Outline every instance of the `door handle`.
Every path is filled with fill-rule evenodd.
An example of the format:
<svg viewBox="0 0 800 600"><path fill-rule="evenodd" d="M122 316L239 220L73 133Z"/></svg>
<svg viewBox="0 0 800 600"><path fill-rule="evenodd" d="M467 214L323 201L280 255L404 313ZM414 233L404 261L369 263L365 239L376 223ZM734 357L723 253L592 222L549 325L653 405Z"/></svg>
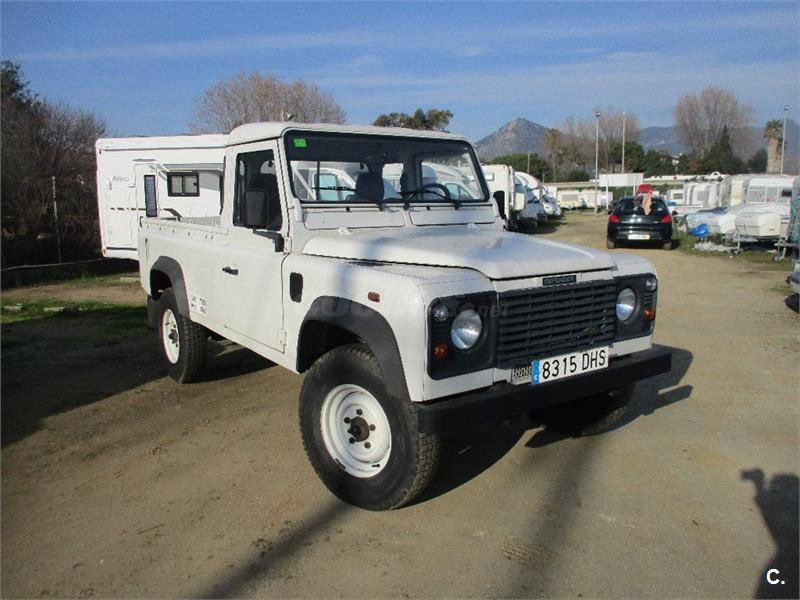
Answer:
<svg viewBox="0 0 800 600"><path fill-rule="evenodd" d="M228 274L233 275L238 275L238 269L227 266L226 266L222 268L222 271Z"/></svg>

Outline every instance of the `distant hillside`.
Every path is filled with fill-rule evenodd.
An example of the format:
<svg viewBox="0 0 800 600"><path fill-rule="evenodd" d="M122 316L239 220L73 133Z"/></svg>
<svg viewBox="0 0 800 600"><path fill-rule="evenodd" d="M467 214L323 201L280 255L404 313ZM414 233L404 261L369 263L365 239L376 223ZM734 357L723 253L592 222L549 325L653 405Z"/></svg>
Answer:
<svg viewBox="0 0 800 600"><path fill-rule="evenodd" d="M546 153L543 140L546 127L523 118L518 118L508 123L476 143L476 149L481 160L490 160L498 156L530 151L545 157Z"/></svg>
<svg viewBox="0 0 800 600"><path fill-rule="evenodd" d="M518 118L508 123L476 143L476 149L481 160L491 160L498 156L531 151L545 157L547 153L543 140L546 127L523 118ZM653 149L665 151L676 156L686 151L685 146L680 142L677 127L644 127L640 131L640 142L645 149ZM787 123L787 153L797 156L800 139L800 126L790 118ZM763 126L750 127L749 138L754 146L746 151L747 156L757 148L766 148L766 141L763 137Z"/></svg>
<svg viewBox="0 0 800 600"><path fill-rule="evenodd" d="M686 151L685 146L680 142L677 128L673 127L645 127L640 130L640 142L645 149L654 149L667 152L673 155L678 155Z"/></svg>

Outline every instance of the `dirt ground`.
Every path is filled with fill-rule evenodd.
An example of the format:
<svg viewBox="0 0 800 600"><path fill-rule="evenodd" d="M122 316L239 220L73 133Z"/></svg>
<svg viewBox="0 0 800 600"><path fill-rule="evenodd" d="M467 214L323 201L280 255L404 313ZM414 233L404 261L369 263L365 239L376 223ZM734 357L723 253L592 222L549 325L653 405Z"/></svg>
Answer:
<svg viewBox="0 0 800 600"><path fill-rule="evenodd" d="M298 431L296 401L302 378L232 344L214 344L206 381L183 387L165 378L153 332L144 329L143 297L134 283L62 284L3 293L3 303L37 300L100 301L130 306L5 322L2 331L2 597L156 597L301 596L324 597L791 597L798 592L798 315L785 305L785 271L761 269L746 261L648 249L625 249L612 252L643 254L657 266L660 282L656 342L674 349L673 372L639 384L626 422L612 432L588 438L565 438L522 420L448 441L439 475L424 496L412 506L388 513L371 513L339 503L318 481L304 455ZM604 248L604 217L572 214L546 237ZM769 568L781 571L776 586L764 582Z"/></svg>

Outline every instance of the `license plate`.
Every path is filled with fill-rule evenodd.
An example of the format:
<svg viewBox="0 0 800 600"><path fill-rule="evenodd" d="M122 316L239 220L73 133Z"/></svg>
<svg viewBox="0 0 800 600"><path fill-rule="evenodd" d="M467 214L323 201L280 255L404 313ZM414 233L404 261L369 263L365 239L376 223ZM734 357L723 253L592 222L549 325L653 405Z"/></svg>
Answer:
<svg viewBox="0 0 800 600"><path fill-rule="evenodd" d="M531 384L543 383L607 368L609 364L609 347L602 347L533 361L531 365Z"/></svg>
<svg viewBox="0 0 800 600"><path fill-rule="evenodd" d="M651 235L647 234L637 234L631 233L633 234L628 234L628 239L633 240L649 240Z"/></svg>

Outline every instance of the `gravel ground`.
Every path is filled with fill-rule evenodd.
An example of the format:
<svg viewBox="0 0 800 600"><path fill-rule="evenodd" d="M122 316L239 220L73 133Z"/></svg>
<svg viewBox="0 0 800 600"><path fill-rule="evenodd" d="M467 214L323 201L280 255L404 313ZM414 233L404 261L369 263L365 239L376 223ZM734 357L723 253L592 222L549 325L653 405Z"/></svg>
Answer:
<svg viewBox="0 0 800 600"><path fill-rule="evenodd" d="M138 326L142 296L135 285L117 287L57 285L5 293L3 301L65 297L137 304L134 325L119 326L114 312L11 322L2 327L2 597L346 596L461 597L796 597L798 589L798 316L784 304L785 274L738 260L648 249L625 249L612 252L643 254L657 266L661 283L656 342L674 348L674 371L640 384L625 423L610 433L587 438L564 438L530 423L516 422L447 442L441 470L429 491L414 505L389 513L372 513L347 506L330 495L315 476L304 455L297 428L296 404L301 378L229 343L215 344L206 381L181 387L164 377L153 334ZM546 237L604 248L604 218L591 215L572 215ZM767 585L763 576L776 567L784 584Z"/></svg>

